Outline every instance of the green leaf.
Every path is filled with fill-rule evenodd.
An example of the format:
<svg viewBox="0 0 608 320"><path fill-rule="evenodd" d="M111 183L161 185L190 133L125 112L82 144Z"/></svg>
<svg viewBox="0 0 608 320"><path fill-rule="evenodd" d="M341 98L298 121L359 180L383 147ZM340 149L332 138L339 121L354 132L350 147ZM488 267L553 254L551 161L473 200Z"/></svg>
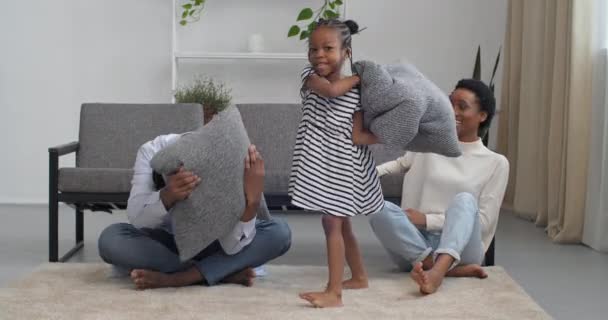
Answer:
<svg viewBox="0 0 608 320"><path fill-rule="evenodd" d="M187 10L190 10L192 8L192 4L189 3L182 6L182 7Z"/></svg>
<svg viewBox="0 0 608 320"><path fill-rule="evenodd" d="M300 40L302 40L308 38L310 34L309 32L305 30L306 31L302 31L300 34Z"/></svg>
<svg viewBox="0 0 608 320"><path fill-rule="evenodd" d="M330 1L329 5L331 9L335 9L335 5L336 7L335 3L331 2Z"/></svg>
<svg viewBox="0 0 608 320"><path fill-rule="evenodd" d="M185 26L187 23L187 21L185 20L181 20L180 23L180 25Z"/></svg>
<svg viewBox="0 0 608 320"><path fill-rule="evenodd" d="M311 22L307 27L307 31L309 32L309 35L313 30L315 28L316 22L315 21Z"/></svg>
<svg viewBox="0 0 608 320"><path fill-rule="evenodd" d="M194 9L190 11L189 15L191 16L197 11Z"/></svg>
<svg viewBox="0 0 608 320"><path fill-rule="evenodd" d="M185 10L182 14L182 19L185 19L188 15L188 10Z"/></svg>
<svg viewBox="0 0 608 320"><path fill-rule="evenodd" d="M301 29L300 28L299 26L295 25L294 25L289 29L288 36L289 37L291 37L299 34Z"/></svg>
<svg viewBox="0 0 608 320"><path fill-rule="evenodd" d="M306 20L312 18L313 14L313 10L310 8L304 8L306 9L302 9L297 18L297 22L298 21Z"/></svg>
<svg viewBox="0 0 608 320"><path fill-rule="evenodd" d="M480 45L477 52L475 64L472 78L477 80L481 80L481 71L480 52Z"/></svg>
<svg viewBox="0 0 608 320"><path fill-rule="evenodd" d="M490 82L490 88L494 93L494 79L498 66L500 59L500 55L502 47L500 47L497 55L494 67L491 78Z"/></svg>
<svg viewBox="0 0 608 320"><path fill-rule="evenodd" d="M204 1L205 0L195 0L195 6L200 6Z"/></svg>
<svg viewBox="0 0 608 320"><path fill-rule="evenodd" d="M329 10L327 10L324 12L324 16L329 19L336 18L339 16L338 14L333 11Z"/></svg>
<svg viewBox="0 0 608 320"><path fill-rule="evenodd" d="M343 5L343 1L339 0L335 0L334 3L339 6L342 5Z"/></svg>

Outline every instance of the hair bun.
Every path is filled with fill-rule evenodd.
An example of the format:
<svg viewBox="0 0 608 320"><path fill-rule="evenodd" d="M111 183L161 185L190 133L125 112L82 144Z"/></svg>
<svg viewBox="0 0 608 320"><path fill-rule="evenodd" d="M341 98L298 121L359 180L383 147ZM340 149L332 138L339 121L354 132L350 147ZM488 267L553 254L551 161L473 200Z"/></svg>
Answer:
<svg viewBox="0 0 608 320"><path fill-rule="evenodd" d="M355 21L351 20L348 20L344 21L344 23L348 28L349 29L351 34L357 34L359 31L359 27L357 23Z"/></svg>

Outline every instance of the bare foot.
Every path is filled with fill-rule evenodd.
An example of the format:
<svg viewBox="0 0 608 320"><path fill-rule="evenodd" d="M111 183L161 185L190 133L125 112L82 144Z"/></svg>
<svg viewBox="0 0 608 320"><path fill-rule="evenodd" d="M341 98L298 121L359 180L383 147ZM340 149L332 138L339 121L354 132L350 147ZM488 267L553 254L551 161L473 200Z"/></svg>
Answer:
<svg viewBox="0 0 608 320"><path fill-rule="evenodd" d="M342 284L343 289L364 289L369 287L367 277L363 277L365 278L356 278L358 279L353 278L343 281Z"/></svg>
<svg viewBox="0 0 608 320"><path fill-rule="evenodd" d="M487 274L483 268L479 265L475 264L466 265L458 266L449 271L446 275L448 277L474 277L482 279L487 278Z"/></svg>
<svg viewBox="0 0 608 320"><path fill-rule="evenodd" d="M239 272L233 274L225 278L220 282L225 283L237 284L242 285L247 287L251 287L253 284L255 276L255 271L251 268L247 268Z"/></svg>
<svg viewBox="0 0 608 320"><path fill-rule="evenodd" d="M173 286L170 280L170 275L159 272L149 270L141 269L134 269L130 274L130 276L137 289L140 290L156 288L169 287Z"/></svg>
<svg viewBox="0 0 608 320"><path fill-rule="evenodd" d="M414 267L411 273L411 277L416 281L420 288L420 292L423 294L431 294L437 291L442 282L444 275L434 269L428 271L424 271L422 263L418 262Z"/></svg>
<svg viewBox="0 0 608 320"><path fill-rule="evenodd" d="M339 307L343 306L341 298L341 295L331 292L306 292L299 295L302 299L306 300L310 303L315 307L318 308L335 307Z"/></svg>

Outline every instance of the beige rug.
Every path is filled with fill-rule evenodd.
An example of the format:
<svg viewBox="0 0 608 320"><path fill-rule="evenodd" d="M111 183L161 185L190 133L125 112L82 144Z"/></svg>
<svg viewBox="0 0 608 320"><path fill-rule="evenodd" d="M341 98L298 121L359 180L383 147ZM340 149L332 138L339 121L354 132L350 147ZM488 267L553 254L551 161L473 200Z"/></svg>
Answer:
<svg viewBox="0 0 608 320"><path fill-rule="evenodd" d="M326 268L307 266L267 266L268 276L257 279L255 286L251 288L229 285L211 287L195 286L177 289L160 289L144 291L135 291L128 279L108 278L109 266L102 264L71 264L46 264L24 279L7 288L0 289L0 319L111 319L115 320L128 319L138 320L159 319L245 319L249 320L266 319L350 319L551 319L500 267L487 268L489 276L486 280L472 279L447 279L438 293L430 296L421 296L412 280L402 273L387 273L373 276L370 280L370 288L366 290L345 291L343 299L346 307L333 309L311 309L296 296L302 290L320 289L326 279Z"/></svg>

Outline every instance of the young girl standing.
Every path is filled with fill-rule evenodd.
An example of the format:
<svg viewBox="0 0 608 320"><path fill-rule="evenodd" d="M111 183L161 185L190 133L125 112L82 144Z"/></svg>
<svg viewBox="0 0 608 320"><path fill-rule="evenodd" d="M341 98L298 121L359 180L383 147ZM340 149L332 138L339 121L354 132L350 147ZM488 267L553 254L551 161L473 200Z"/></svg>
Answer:
<svg viewBox="0 0 608 320"><path fill-rule="evenodd" d="M292 204L305 209L323 212L322 224L325 231L329 266L329 280L325 291L303 293L299 295L316 307L333 307L342 305L342 289L368 288L367 276L349 217L362 214L367 215L380 211L385 203L371 152L366 145L377 143L377 138L363 127L359 91L356 87L360 80L357 75L343 77L341 71L347 59L352 63L351 36L359 31L356 22L331 19L318 21L309 38L308 56L310 64L302 73L302 92L303 115L297 134L289 187ZM345 255L352 274L351 279L343 281Z"/></svg>

